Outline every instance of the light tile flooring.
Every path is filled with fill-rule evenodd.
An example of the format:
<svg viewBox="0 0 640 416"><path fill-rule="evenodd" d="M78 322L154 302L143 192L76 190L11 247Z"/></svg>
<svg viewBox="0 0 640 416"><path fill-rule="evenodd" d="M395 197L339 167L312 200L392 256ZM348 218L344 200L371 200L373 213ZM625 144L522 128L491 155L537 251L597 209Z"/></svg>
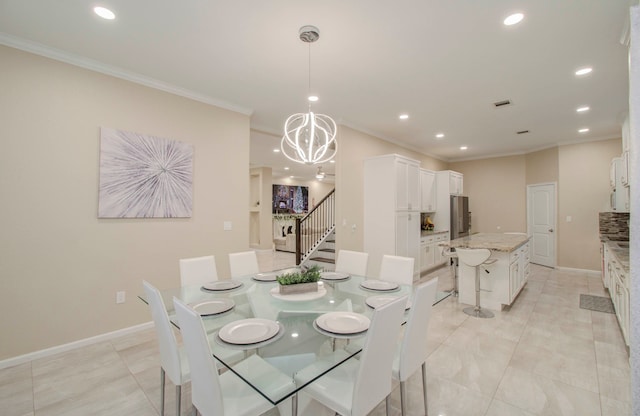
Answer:
<svg viewBox="0 0 640 416"><path fill-rule="evenodd" d="M630 374L628 357L615 315L579 309L580 293L607 296L599 278L582 273L559 271L532 265L532 274L525 288L511 308L497 313L495 318L482 320L466 316L455 298L451 297L435 306L429 329L428 374L429 414L437 416L522 416L539 415L622 416L630 414ZM153 330L144 331L5 369L0 371L0 412L3 416L85 415L159 415L159 356ZM409 415L423 415L420 375L409 380ZM292 263L291 255L279 253L274 257L261 255L260 262L263 269L285 267ZM451 286L449 268L442 268L422 279L439 276L442 287ZM173 386L167 381L167 415L174 414L175 396ZM397 388L393 393L391 415L399 414L399 392ZM188 384L183 390L183 414L188 414L190 391ZM322 410L306 408L305 415L328 414ZM371 413L376 416L385 414L382 404Z"/></svg>

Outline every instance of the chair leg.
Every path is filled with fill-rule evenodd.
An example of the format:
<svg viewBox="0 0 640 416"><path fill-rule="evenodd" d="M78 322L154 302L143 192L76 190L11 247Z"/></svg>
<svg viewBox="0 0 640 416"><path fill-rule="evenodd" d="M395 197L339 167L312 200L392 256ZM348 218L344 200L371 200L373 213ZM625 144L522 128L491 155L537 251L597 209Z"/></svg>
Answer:
<svg viewBox="0 0 640 416"><path fill-rule="evenodd" d="M160 383L161 387L160 396L161 394L160 412L160 416L164 416L165 393L165 372L164 368L161 367L161 378Z"/></svg>
<svg viewBox="0 0 640 416"><path fill-rule="evenodd" d="M426 366L426 362L423 362L422 366L423 390L424 402L425 412L425 416L429 415L428 414L427 393L427 377Z"/></svg>
<svg viewBox="0 0 640 416"><path fill-rule="evenodd" d="M181 385L177 385L176 388L176 416L180 416L181 404Z"/></svg>
<svg viewBox="0 0 640 416"><path fill-rule="evenodd" d="M403 416L407 414L406 407L406 401L407 403L406 396L406 386L405 381L400 381L400 393L401 411L401 415Z"/></svg>
<svg viewBox="0 0 640 416"><path fill-rule="evenodd" d="M388 416L390 415L389 411L390 412L391 405L390 400L390 396L391 396L390 394L386 396L385 401L385 406L386 416Z"/></svg>

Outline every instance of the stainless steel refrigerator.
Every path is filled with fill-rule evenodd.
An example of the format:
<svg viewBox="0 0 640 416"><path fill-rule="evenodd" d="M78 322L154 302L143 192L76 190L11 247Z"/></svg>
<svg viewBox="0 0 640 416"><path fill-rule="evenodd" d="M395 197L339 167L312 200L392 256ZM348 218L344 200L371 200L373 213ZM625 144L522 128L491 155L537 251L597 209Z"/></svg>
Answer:
<svg viewBox="0 0 640 416"><path fill-rule="evenodd" d="M468 197L451 195L450 198L450 231L451 235L450 236L451 240L462 237L468 236L470 233L471 223Z"/></svg>

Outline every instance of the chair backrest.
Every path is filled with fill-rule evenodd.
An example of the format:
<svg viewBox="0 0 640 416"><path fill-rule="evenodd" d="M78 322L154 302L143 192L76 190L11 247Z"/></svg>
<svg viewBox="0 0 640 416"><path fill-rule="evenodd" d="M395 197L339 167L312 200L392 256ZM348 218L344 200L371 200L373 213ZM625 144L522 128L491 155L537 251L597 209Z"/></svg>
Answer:
<svg viewBox="0 0 640 416"><path fill-rule="evenodd" d="M416 287L414 291L412 302L404 332L404 336L399 350L398 359L398 368L399 380L405 381L427 360L427 341L428 327L436 294L438 282L437 277L429 281L421 284Z"/></svg>
<svg viewBox="0 0 640 416"><path fill-rule="evenodd" d="M214 255L182 259L179 260L180 268L181 286L196 285L202 285L209 282L218 280L216 265Z"/></svg>
<svg viewBox="0 0 640 416"><path fill-rule="evenodd" d="M391 376L397 341L400 332L403 314L406 306L407 296L403 296L379 307L374 310L361 355L357 377L353 392L352 415L366 415L390 394L392 385Z"/></svg>
<svg viewBox="0 0 640 416"><path fill-rule="evenodd" d="M383 255L380 270L379 278L386 281L395 282L400 284L411 285L413 282L414 265L415 259L411 257L407 257L388 255Z"/></svg>
<svg viewBox="0 0 640 416"><path fill-rule="evenodd" d="M340 250L338 253L335 269L336 272L340 272L358 276L366 276L369 255L368 253L345 250Z"/></svg>
<svg viewBox="0 0 640 416"><path fill-rule="evenodd" d="M486 249L470 249L456 248L456 252L458 253L458 257L459 261L470 267L475 267L485 262L491 255L490 250Z"/></svg>
<svg viewBox="0 0 640 416"><path fill-rule="evenodd" d="M146 281L143 281L144 290L151 312L159 343L160 359L161 365L172 382L176 385L181 385L182 370L179 350L175 335L171 326L172 325L169 319L164 302L158 289Z"/></svg>
<svg viewBox="0 0 640 416"><path fill-rule="evenodd" d="M193 309L174 297L174 304L188 361L191 369L191 386L192 402L202 416L224 415L224 407L221 387L219 378L201 318Z"/></svg>
<svg viewBox="0 0 640 416"><path fill-rule="evenodd" d="M259 269L256 252L252 250L247 252L229 253L229 259L231 279L243 276L252 275L259 273Z"/></svg>

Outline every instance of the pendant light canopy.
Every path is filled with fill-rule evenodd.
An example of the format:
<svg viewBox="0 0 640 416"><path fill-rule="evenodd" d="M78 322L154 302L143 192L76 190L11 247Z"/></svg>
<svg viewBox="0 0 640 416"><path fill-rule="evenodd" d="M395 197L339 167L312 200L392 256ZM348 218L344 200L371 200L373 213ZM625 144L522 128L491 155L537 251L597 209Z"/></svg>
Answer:
<svg viewBox="0 0 640 416"><path fill-rule="evenodd" d="M293 162L308 164L317 164L326 162L332 159L337 151L337 144L335 137L337 128L333 119L327 115L314 113L311 109L311 104L309 104L309 111L305 113L297 113L288 117L284 126L284 135L281 142L282 153ZM301 41L309 43L309 91L310 89L310 44L319 39L319 29L313 26L303 26L298 33Z"/></svg>

